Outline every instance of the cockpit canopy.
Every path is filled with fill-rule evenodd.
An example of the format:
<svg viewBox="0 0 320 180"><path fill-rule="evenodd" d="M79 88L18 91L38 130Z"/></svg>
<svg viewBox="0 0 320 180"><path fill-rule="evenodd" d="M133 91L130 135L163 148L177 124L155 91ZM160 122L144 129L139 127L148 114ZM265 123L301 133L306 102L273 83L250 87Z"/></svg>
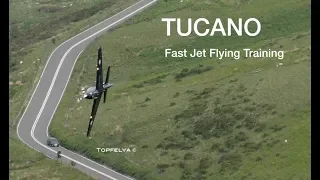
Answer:
<svg viewBox="0 0 320 180"><path fill-rule="evenodd" d="M86 94L91 94L97 89L94 87L89 87L86 92Z"/></svg>

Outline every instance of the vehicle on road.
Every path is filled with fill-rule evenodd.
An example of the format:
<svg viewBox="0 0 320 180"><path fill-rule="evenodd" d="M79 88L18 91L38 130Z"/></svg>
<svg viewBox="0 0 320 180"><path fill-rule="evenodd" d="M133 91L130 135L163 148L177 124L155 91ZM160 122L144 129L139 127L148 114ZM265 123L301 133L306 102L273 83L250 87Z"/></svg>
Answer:
<svg viewBox="0 0 320 180"><path fill-rule="evenodd" d="M59 147L59 144L58 140L52 137L49 137L47 141L47 145L53 147Z"/></svg>

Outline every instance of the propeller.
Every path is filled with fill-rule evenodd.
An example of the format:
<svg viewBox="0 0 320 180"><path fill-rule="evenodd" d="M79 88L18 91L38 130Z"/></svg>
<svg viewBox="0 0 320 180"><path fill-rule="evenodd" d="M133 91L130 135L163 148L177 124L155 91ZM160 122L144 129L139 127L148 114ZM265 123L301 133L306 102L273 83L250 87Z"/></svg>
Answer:
<svg viewBox="0 0 320 180"><path fill-rule="evenodd" d="M106 76L105 83L106 85L109 81L110 67L111 66L108 66L107 75ZM104 104L106 102L107 88L104 92Z"/></svg>

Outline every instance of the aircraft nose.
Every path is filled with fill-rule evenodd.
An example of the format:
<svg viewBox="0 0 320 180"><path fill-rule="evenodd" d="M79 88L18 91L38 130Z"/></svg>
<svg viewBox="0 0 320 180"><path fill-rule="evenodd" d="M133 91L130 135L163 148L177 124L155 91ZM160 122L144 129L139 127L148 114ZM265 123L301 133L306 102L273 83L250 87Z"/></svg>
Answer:
<svg viewBox="0 0 320 180"><path fill-rule="evenodd" d="M84 93L83 98L85 98L89 95L85 94Z"/></svg>

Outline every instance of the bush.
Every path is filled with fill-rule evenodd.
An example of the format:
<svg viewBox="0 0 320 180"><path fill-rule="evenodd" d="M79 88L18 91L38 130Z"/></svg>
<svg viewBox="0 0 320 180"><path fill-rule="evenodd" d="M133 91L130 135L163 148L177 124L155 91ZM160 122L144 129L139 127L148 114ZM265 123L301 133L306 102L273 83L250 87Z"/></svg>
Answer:
<svg viewBox="0 0 320 180"><path fill-rule="evenodd" d="M138 85L133 85L132 87L136 88L140 88L145 87L141 84L136 84Z"/></svg>
<svg viewBox="0 0 320 180"><path fill-rule="evenodd" d="M276 124L272 126L269 128L275 132L280 131L287 126L284 126L286 125L280 126Z"/></svg>
<svg viewBox="0 0 320 180"><path fill-rule="evenodd" d="M183 129L182 134L185 138L191 138L193 134L189 131L185 130L184 131Z"/></svg>
<svg viewBox="0 0 320 180"><path fill-rule="evenodd" d="M202 95L206 95L214 91L216 89L214 88L206 88L199 94Z"/></svg>
<svg viewBox="0 0 320 180"><path fill-rule="evenodd" d="M242 112L236 112L238 113L234 113L234 118L238 120L242 120L245 116L246 115Z"/></svg>
<svg viewBox="0 0 320 180"><path fill-rule="evenodd" d="M237 142L235 139L231 139L231 138L225 141L225 146L230 149L232 149L236 146Z"/></svg>
<svg viewBox="0 0 320 180"><path fill-rule="evenodd" d="M262 160L263 159L259 156L257 157L256 157L255 161L257 161L257 162Z"/></svg>
<svg viewBox="0 0 320 180"><path fill-rule="evenodd" d="M201 65L200 65L196 67L191 69L185 68L180 71L180 73L176 74L175 77L176 81L180 80L185 77L199 74L212 70L213 68L212 66L208 66L204 67Z"/></svg>
<svg viewBox="0 0 320 180"><path fill-rule="evenodd" d="M256 120L255 119L251 117L247 117L245 120L245 127L250 130L254 128L256 124Z"/></svg>
<svg viewBox="0 0 320 180"><path fill-rule="evenodd" d="M183 111L179 114L174 117L175 120L184 119L189 119L195 116L199 116L200 115L206 110L207 106L207 102L199 101L201 102L195 102L188 107L189 108Z"/></svg>
<svg viewBox="0 0 320 180"><path fill-rule="evenodd" d="M166 151L162 151L160 154L160 156L164 156L168 154L168 152Z"/></svg>
<svg viewBox="0 0 320 180"><path fill-rule="evenodd" d="M264 123L257 123L256 125L256 129L253 131L258 132L262 132L264 129L265 131L265 129L267 125Z"/></svg>
<svg viewBox="0 0 320 180"><path fill-rule="evenodd" d="M256 108L254 107L245 107L244 110L247 111L252 112L256 110Z"/></svg>
<svg viewBox="0 0 320 180"><path fill-rule="evenodd" d="M184 162L180 162L179 165L180 168L183 169L187 166L186 165Z"/></svg>
<svg viewBox="0 0 320 180"><path fill-rule="evenodd" d="M211 147L211 150L218 150L220 148L221 144L219 143L213 143Z"/></svg>
<svg viewBox="0 0 320 180"><path fill-rule="evenodd" d="M203 170L204 170L210 167L212 163L212 162L209 157L204 157L203 159L202 157L199 163L198 169Z"/></svg>
<svg viewBox="0 0 320 180"><path fill-rule="evenodd" d="M51 41L54 45L56 41L56 39L54 38L52 38Z"/></svg>
<svg viewBox="0 0 320 180"><path fill-rule="evenodd" d="M189 152L184 155L184 160L191 160L193 158L193 154Z"/></svg>
<svg viewBox="0 0 320 180"><path fill-rule="evenodd" d="M221 169L223 170L227 169L236 170L238 169L242 162L242 158L240 154L232 153L228 153L223 155L222 155L219 160L218 163L222 164L221 165Z"/></svg>
<svg viewBox="0 0 320 180"><path fill-rule="evenodd" d="M249 137L243 132L239 132L235 137L236 140L239 141L245 141L249 139Z"/></svg>
<svg viewBox="0 0 320 180"><path fill-rule="evenodd" d="M253 152L258 150L261 146L261 144L257 144L253 142L247 142L244 144L245 152Z"/></svg>
<svg viewBox="0 0 320 180"><path fill-rule="evenodd" d="M166 164L158 164L156 167L159 169L165 169L170 167L170 165Z"/></svg>

